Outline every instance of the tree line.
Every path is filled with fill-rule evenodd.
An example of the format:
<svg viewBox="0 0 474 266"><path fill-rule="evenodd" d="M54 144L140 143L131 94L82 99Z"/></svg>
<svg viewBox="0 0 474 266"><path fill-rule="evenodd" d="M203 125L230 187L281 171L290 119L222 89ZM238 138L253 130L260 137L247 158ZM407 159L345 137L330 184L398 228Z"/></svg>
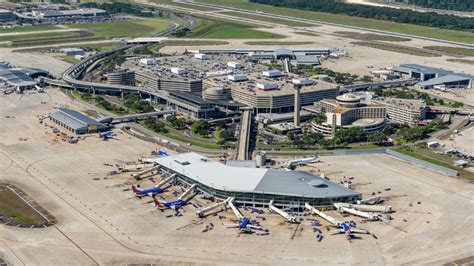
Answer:
<svg viewBox="0 0 474 266"><path fill-rule="evenodd" d="M407 4L411 4L422 7L436 9L466 11L470 12L474 11L474 1L466 0L407 0L393 0L387 1L384 2L391 2Z"/></svg>
<svg viewBox="0 0 474 266"><path fill-rule="evenodd" d="M474 19L467 17L460 17L452 15L445 15L432 12L419 12L406 9L398 9L387 7L378 7L365 5L351 4L344 3L336 0L249 0L250 2L255 3L291 8L329 13L382 20L419 25L448 29L469 31L474 33ZM474 2L474 1L465 1L468 2Z"/></svg>

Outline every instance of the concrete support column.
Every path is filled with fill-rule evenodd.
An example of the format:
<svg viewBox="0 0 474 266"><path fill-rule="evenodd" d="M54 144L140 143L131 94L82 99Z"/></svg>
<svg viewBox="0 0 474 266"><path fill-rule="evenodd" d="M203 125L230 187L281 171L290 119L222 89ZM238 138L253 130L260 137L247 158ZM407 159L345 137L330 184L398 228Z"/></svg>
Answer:
<svg viewBox="0 0 474 266"><path fill-rule="evenodd" d="M299 86L295 86L294 89L295 89L294 98L294 125L296 126L300 126L300 91L301 87Z"/></svg>

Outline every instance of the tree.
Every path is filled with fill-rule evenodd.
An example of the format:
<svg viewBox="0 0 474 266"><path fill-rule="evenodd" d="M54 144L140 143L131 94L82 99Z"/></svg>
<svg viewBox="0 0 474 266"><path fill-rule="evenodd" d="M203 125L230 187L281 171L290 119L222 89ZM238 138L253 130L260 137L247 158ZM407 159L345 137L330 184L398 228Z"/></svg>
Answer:
<svg viewBox="0 0 474 266"><path fill-rule="evenodd" d="M162 133L166 133L167 131L167 130L164 123L156 118L152 117L148 117L143 120L144 125L152 130L156 132Z"/></svg>
<svg viewBox="0 0 474 266"><path fill-rule="evenodd" d="M368 141L374 143L381 145L379 144L385 144L387 141L387 135L382 132L377 132L368 135Z"/></svg>
<svg viewBox="0 0 474 266"><path fill-rule="evenodd" d="M177 118L176 115L171 115L166 118L167 122L169 122L173 128L178 129L180 130L185 128L186 124L186 120L183 118Z"/></svg>
<svg viewBox="0 0 474 266"><path fill-rule="evenodd" d="M324 135L318 132L310 132L312 133L307 133L303 136L303 140L302 140L305 145L315 145L319 143L323 140L324 140Z"/></svg>
<svg viewBox="0 0 474 266"><path fill-rule="evenodd" d="M366 139L366 134L363 128L361 127L352 127L350 128L345 128L337 130L333 138L334 139L336 144L345 144L358 142L363 141Z"/></svg>
<svg viewBox="0 0 474 266"><path fill-rule="evenodd" d="M321 113L318 113L313 116L312 121L319 125L320 125L324 122L326 122L327 118L325 114Z"/></svg>
<svg viewBox="0 0 474 266"><path fill-rule="evenodd" d="M199 120L195 122L192 124L191 129L192 132L201 136L208 136L209 132L210 126L208 122L204 120Z"/></svg>
<svg viewBox="0 0 474 266"><path fill-rule="evenodd" d="M286 137L287 136L289 140L293 140L295 137L295 133L293 131L289 131L286 133Z"/></svg>

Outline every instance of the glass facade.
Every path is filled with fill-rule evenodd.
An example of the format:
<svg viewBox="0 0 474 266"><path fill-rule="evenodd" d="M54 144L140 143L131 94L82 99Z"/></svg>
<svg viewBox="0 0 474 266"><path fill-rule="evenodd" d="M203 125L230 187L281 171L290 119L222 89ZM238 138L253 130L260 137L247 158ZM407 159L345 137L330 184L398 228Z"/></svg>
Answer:
<svg viewBox="0 0 474 266"><path fill-rule="evenodd" d="M327 207L331 208L333 207L332 203L341 202L352 202L361 199L361 195L332 198L317 198L304 195L300 196L277 194L254 191L255 192L239 192L222 190L213 188L201 183L196 182L195 180L181 174L177 173L162 165L161 170L167 173L176 174L179 183L183 183L187 185L197 184L197 190L209 196L223 201L229 197L234 197L237 205L260 207L267 207L270 201L273 200L275 206L284 207L288 207L296 209L303 208L305 203L309 203L312 207Z"/></svg>

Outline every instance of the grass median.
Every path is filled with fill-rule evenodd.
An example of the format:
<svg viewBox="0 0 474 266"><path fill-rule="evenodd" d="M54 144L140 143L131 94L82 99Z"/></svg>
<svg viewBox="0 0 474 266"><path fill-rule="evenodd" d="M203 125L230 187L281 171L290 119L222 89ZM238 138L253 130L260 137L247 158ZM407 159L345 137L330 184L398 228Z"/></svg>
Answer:
<svg viewBox="0 0 474 266"><path fill-rule="evenodd" d="M391 22L387 21L356 17L351 16L334 14L311 11L293 9L289 8L277 7L261 4L251 3L247 0L196 0L199 2L237 8L253 11L258 10L262 12L307 19L324 22L364 28L412 35L461 42L470 44L474 44L474 33L465 31L450 30L431 27L408 24ZM193 8L193 5L188 5L188 8Z"/></svg>

